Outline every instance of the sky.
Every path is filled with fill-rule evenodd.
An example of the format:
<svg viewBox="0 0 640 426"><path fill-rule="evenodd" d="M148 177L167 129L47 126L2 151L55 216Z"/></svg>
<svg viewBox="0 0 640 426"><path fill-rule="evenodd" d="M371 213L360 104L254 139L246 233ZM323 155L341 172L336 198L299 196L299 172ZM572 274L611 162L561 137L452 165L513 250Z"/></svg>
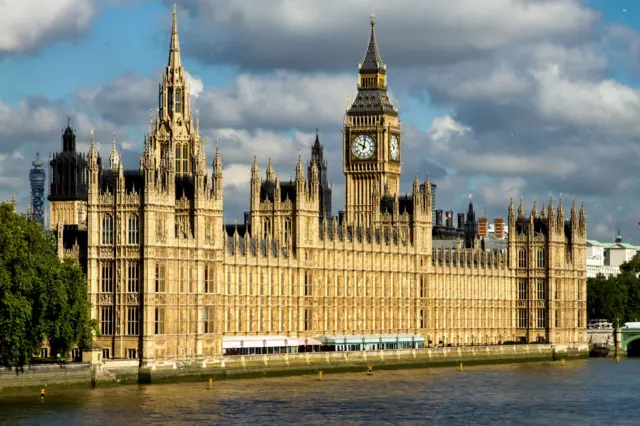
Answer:
<svg viewBox="0 0 640 426"><path fill-rule="evenodd" d="M189 75L193 107L199 111L202 132L213 152L213 140L219 138L224 167L225 220L240 220L249 206L250 167L255 154L263 174L270 157L281 180L293 177L299 151L307 161L317 128L325 149L333 191L334 214L344 205L344 180L341 163L342 126L347 98L354 99L357 88L357 70L368 44L370 8L375 8L377 44L387 69L390 94L398 103L404 132L401 190L409 193L415 172L437 184L437 208L465 212L470 192L478 214L505 218L510 197L518 204L522 196L527 211L562 197L567 215L573 200L586 205L589 239L611 241L618 228L625 241L640 244L640 189L637 174L640 157L640 3L633 0L420 0L324 0L321 7L313 0L176 0L183 65ZM29 199L28 173L37 151L44 160L61 148L61 133L69 118L77 133L78 149L87 152L92 128L104 159L108 156L114 136L126 168L138 168L150 110L156 110L158 85L168 57L173 1L151 0L0 0L0 200L7 200L15 193L19 210L26 211Z"/></svg>

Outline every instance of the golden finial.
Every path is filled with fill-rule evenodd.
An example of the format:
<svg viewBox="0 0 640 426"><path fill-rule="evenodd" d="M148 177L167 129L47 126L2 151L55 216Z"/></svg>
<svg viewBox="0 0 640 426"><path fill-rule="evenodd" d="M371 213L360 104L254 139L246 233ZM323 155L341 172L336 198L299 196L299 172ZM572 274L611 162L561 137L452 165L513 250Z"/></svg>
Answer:
<svg viewBox="0 0 640 426"><path fill-rule="evenodd" d="M471 201L472 198L472 193L469 193L469 196L468 196Z"/></svg>
<svg viewBox="0 0 640 426"><path fill-rule="evenodd" d="M374 23L375 17L375 9L373 8L371 8L371 12L370 17L369 15L372 24Z"/></svg>

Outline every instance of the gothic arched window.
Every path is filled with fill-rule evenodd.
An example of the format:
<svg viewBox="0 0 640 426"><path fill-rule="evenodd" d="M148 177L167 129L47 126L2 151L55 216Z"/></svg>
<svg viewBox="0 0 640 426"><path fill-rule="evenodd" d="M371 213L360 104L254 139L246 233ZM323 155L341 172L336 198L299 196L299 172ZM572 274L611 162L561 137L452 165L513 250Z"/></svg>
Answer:
<svg viewBox="0 0 640 426"><path fill-rule="evenodd" d="M291 219L285 217L284 222L284 243L287 244L289 243L291 236Z"/></svg>
<svg viewBox="0 0 640 426"><path fill-rule="evenodd" d="M537 268L545 268L545 255L544 250L540 249L537 252L536 261L537 259Z"/></svg>
<svg viewBox="0 0 640 426"><path fill-rule="evenodd" d="M267 236L270 235L271 231L271 222L269 218L265 218L263 224L263 238L267 240Z"/></svg>
<svg viewBox="0 0 640 426"><path fill-rule="evenodd" d="M137 215L133 214L128 217L128 244L132 244L136 245L139 244L139 219Z"/></svg>
<svg viewBox="0 0 640 426"><path fill-rule="evenodd" d="M105 214L102 219L102 244L113 244L113 219L111 215Z"/></svg>
<svg viewBox="0 0 640 426"><path fill-rule="evenodd" d="M182 174L187 174L188 172L188 161L189 155L188 148L188 144L183 144L182 149Z"/></svg>
<svg viewBox="0 0 640 426"><path fill-rule="evenodd" d="M526 268L527 266L527 256L526 249L522 248L520 248L518 252L518 267L521 268Z"/></svg>
<svg viewBox="0 0 640 426"><path fill-rule="evenodd" d="M181 113L182 111L182 107L181 109L182 103L182 92L180 88L176 88L175 97L175 112L177 113Z"/></svg>
<svg viewBox="0 0 640 426"><path fill-rule="evenodd" d="M180 175L181 174L180 170L181 164L181 150L180 145L176 145L175 152L175 171L176 175Z"/></svg>

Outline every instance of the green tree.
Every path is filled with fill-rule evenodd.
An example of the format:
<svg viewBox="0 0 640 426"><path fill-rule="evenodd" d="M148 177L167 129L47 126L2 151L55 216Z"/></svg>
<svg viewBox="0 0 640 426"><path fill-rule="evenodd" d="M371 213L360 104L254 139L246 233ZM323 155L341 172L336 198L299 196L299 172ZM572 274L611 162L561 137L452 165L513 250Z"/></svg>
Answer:
<svg viewBox="0 0 640 426"><path fill-rule="evenodd" d="M38 353L43 341L48 338L53 353L66 356L73 345L87 339L96 323L91 321L86 279L78 266L71 262L62 263L57 259L55 239L51 234L42 230L39 225L23 216L14 213L12 204L0 203L0 365L21 367L30 362L34 353Z"/></svg>
<svg viewBox="0 0 640 426"><path fill-rule="evenodd" d="M588 317L592 319L607 319L614 322L623 320L625 317L625 312L627 305L628 293L626 285L616 277L605 277L600 274L593 278L588 279L587 286L587 307Z"/></svg>

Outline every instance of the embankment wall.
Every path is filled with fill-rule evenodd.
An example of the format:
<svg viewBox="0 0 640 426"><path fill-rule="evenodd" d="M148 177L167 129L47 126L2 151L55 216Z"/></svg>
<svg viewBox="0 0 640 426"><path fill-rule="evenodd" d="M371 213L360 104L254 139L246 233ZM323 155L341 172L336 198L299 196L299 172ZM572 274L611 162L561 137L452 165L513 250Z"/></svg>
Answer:
<svg viewBox="0 0 640 426"><path fill-rule="evenodd" d="M463 364L467 366L486 364L545 361L588 357L588 344L563 345L533 344L435 348L377 351L332 352L241 356L231 356L215 359L171 361L162 361L139 368L138 361L105 361L96 366L85 363L61 365L32 366L19 373L12 369L0 370L0 392L18 391L24 388L73 386L104 386L131 383L160 383L207 380L212 377L214 380L240 378L308 374L356 371L365 371L371 365L374 370L414 368L442 367Z"/></svg>

